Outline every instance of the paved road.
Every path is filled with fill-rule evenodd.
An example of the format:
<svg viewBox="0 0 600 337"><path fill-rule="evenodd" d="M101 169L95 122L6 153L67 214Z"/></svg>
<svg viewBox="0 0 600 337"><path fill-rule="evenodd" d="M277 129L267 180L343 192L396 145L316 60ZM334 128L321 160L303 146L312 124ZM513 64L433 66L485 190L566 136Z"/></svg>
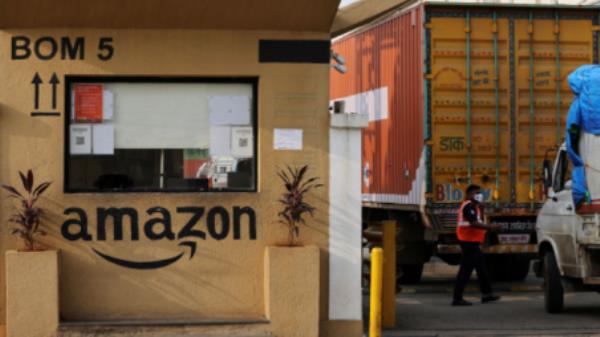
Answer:
<svg viewBox="0 0 600 337"><path fill-rule="evenodd" d="M600 336L600 293L570 293L565 296L565 312L554 316L544 312L543 295L541 291L541 281L532 274L523 282L515 283L496 283L495 287L503 297L499 303L487 304L480 304L477 284L475 280L469 286L466 298L476 304L471 307L462 307L458 308L450 306L453 278L457 269L443 265L440 261L426 267L423 283L413 286L404 286L396 298L397 308L397 328L385 331L383 337L408 336L584 336Z"/></svg>

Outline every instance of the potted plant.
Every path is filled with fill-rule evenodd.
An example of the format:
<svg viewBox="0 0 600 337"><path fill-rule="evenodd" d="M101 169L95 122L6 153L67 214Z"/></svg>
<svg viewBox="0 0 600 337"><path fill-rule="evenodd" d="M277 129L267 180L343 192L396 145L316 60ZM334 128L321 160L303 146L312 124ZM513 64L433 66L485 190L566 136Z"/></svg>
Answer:
<svg viewBox="0 0 600 337"><path fill-rule="evenodd" d="M316 208L306 201L307 194L312 190L323 186L317 177L307 177L308 165L295 168L288 166L284 169L278 169L277 173L284 185L284 192L278 200L282 207L282 211L278 212L279 222L287 227L288 236L287 245L267 248L265 258L265 273L266 291L268 291L266 313L267 318L271 321L272 331L275 335L290 336L317 337L319 333L320 271L320 249L315 245L299 245L300 225L306 225L306 215L314 216Z"/></svg>
<svg viewBox="0 0 600 337"><path fill-rule="evenodd" d="M284 184L285 190L279 201L283 206L283 210L278 213L281 223L287 226L288 232L288 246L296 246L301 224L306 225L304 215L307 214L314 218L315 207L305 201L305 197L308 192L313 189L324 186L318 182L319 178L315 177L308 178L306 175L308 168L308 164L298 168L293 168L288 165L285 169L278 169L277 173Z"/></svg>
<svg viewBox="0 0 600 337"><path fill-rule="evenodd" d="M24 191L21 194L15 186L7 185L0 185L4 189L9 192L10 197L17 200L17 205L14 210L14 212L10 217L8 222L14 225L9 229L11 234L20 238L26 247L22 251L35 251L36 238L41 235L46 235L46 232L40 229L40 220L43 210L37 204L41 196L48 188L52 184L49 182L44 182L34 187L34 178L32 170L28 170L26 175L21 172L19 174Z"/></svg>
<svg viewBox="0 0 600 337"><path fill-rule="evenodd" d="M43 182L35 187L33 171L29 169L26 174L19 172L22 190L10 185L0 185L4 190L8 191L10 198L16 200L13 214L8 218L10 233L18 237L23 248L6 252L5 258L6 278L6 337L19 337L23 336L38 337L46 337L51 335L55 332L58 325L58 253L54 250L43 250L38 241L38 237L47 234L40 227L43 210L38 204L42 195L50 186L51 182Z"/></svg>

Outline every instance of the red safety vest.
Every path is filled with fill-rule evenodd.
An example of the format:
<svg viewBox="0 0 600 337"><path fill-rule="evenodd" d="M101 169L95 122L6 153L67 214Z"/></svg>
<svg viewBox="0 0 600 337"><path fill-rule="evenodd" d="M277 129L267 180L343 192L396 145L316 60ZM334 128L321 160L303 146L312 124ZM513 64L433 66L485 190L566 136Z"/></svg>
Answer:
<svg viewBox="0 0 600 337"><path fill-rule="evenodd" d="M486 230L470 226L470 222L465 220L463 215L463 211L465 206L473 202L470 200L465 200L461 205L458 212L457 221L457 228L456 230L457 236L460 241L471 242L477 242L484 243ZM476 213L478 221L482 223L482 215L479 207L476 207Z"/></svg>

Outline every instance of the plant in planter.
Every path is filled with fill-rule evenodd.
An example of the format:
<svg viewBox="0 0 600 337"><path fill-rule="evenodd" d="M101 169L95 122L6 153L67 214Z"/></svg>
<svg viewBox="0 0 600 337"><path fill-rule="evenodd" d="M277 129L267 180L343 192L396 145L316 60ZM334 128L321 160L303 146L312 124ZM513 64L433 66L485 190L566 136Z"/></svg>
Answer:
<svg viewBox="0 0 600 337"><path fill-rule="evenodd" d="M283 194L279 201L284 207L282 211L278 213L281 223L287 226L289 232L288 241L288 245L292 246L296 245L296 241L299 236L299 228L300 224L307 224L303 216L307 213L312 216L314 216L315 207L304 201L306 195L310 190L324 186L318 182L319 178L315 177L308 178L306 175L308 168L308 164L300 167L293 168L288 165L285 169L278 169L277 173L284 184L286 190Z"/></svg>
<svg viewBox="0 0 600 337"><path fill-rule="evenodd" d="M10 223L14 224L10 229L11 234L20 238L25 242L25 251L31 251L35 250L36 236L47 234L40 228L40 218L43 212L41 208L37 206L37 202L50 185L50 182L43 182L34 187L34 176L32 170L28 170L27 174L20 172L19 173L24 191L22 194L16 187L9 185L0 185L4 189L10 193L10 197L17 199L18 205L9 219Z"/></svg>

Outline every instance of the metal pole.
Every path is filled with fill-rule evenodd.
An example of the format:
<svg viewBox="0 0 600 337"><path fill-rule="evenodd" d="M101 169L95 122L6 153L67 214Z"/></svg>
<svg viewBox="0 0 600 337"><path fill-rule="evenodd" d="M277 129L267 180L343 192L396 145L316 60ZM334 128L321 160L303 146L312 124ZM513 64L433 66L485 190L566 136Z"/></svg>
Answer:
<svg viewBox="0 0 600 337"><path fill-rule="evenodd" d="M495 167L495 190L492 197L496 200L496 207L499 207L499 197L500 175L500 129L499 122L500 124L499 103L499 81L498 38L497 15L495 11L493 13L493 44L494 54L495 98L495 146L496 150Z"/></svg>
<svg viewBox="0 0 600 337"><path fill-rule="evenodd" d="M560 28L559 15L557 11L555 14L555 26L554 30L555 36L555 51L556 73L556 118L556 146L559 147L561 143L561 92L561 83L560 50Z"/></svg>
<svg viewBox="0 0 600 337"><path fill-rule="evenodd" d="M369 334L369 337L381 337L381 310L382 288L383 253L382 249L380 247L372 248L371 255L371 259L370 304Z"/></svg>
<svg viewBox="0 0 600 337"><path fill-rule="evenodd" d="M534 85L535 76L534 69L533 27L533 12L529 11L529 25L528 29L529 39L529 102L530 106L529 113L529 130L530 170L530 184L529 197L532 209L534 206L534 193L535 165L534 161L535 141L535 108Z"/></svg>
<svg viewBox="0 0 600 337"><path fill-rule="evenodd" d="M396 221L383 221L383 252L384 256L383 265L383 277L382 300L382 325L386 328L395 328L396 308L396 225Z"/></svg>
<svg viewBox="0 0 600 337"><path fill-rule="evenodd" d="M466 65L466 104L467 114L466 118L467 128L467 172L468 182L470 185L472 178L472 145L471 114L472 113L471 108L471 32L470 11L467 10L466 15Z"/></svg>

